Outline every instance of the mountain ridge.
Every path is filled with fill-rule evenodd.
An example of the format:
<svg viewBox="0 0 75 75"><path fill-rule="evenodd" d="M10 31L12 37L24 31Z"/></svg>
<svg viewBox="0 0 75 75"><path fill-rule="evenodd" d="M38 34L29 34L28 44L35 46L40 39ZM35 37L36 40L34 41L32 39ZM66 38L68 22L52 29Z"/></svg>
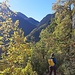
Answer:
<svg viewBox="0 0 75 75"><path fill-rule="evenodd" d="M19 28L20 28L24 31L24 35L27 36L33 29L37 27L35 22L35 24L34 24L27 20L25 20L29 18L22 13L20 12L17 13L16 11L16 13L11 10L5 3L1 3L0 6L0 12L2 12L2 16L6 17L4 16L8 17L7 16L12 19L13 23L14 22L17 20L19 20ZM3 21L5 20L0 17L0 20ZM34 21L36 21L35 19ZM3 7L4 7L4 8L3 9ZM8 13L10 14L7 14ZM9 17L9 15L10 15L10 16ZM38 23L39 23L39 22L38 21Z"/></svg>
<svg viewBox="0 0 75 75"><path fill-rule="evenodd" d="M55 14L49 14L45 16L40 22L37 27L32 30L30 34L26 36L28 40L28 41L35 40L36 42L39 41L40 38L39 37L41 30L44 29L49 25L50 25L51 20L55 17ZM31 38L34 37L33 39Z"/></svg>
<svg viewBox="0 0 75 75"><path fill-rule="evenodd" d="M44 29L49 25L51 20L54 16L54 14L49 14L47 15L39 22L36 20L32 18L27 17L27 16L20 12L16 12L16 13L11 10L7 7L6 6L7 5L4 5L5 7L6 8L8 9L3 9L1 7L1 3L0 6L1 10L0 11L4 13L4 14L8 16L6 13L8 12L12 13L11 14L9 18L12 18L13 22L17 21L15 20L19 20L19 26L18 27L22 29L24 31L24 35L28 38L31 39L32 35L35 39L35 41L38 41L39 40L39 36L42 29Z"/></svg>

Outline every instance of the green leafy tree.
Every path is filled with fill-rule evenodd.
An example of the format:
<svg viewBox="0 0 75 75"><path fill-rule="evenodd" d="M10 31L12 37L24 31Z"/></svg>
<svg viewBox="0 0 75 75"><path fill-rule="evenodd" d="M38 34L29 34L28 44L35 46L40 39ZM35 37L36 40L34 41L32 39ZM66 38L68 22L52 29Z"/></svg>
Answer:
<svg viewBox="0 0 75 75"><path fill-rule="evenodd" d="M52 35L53 31L54 31L57 24L55 23L55 19L53 19L51 24L45 29L42 30L39 37L40 37L40 41L34 44L32 43L31 47L32 49L31 62L34 70L37 71L37 72L39 75L48 73L48 58L50 57L50 53L53 52L51 48L52 46L53 45L54 45L53 41L52 38L53 40Z"/></svg>
<svg viewBox="0 0 75 75"><path fill-rule="evenodd" d="M72 45L73 41L74 42L73 38L75 38L71 36L73 36L72 32L73 34L72 23L72 15L74 12L75 4L74 0L58 0L58 2L54 5L53 9L56 10L56 23L58 24L54 32L53 31L53 35L55 35L56 40L59 50L60 48L63 54L64 52L65 56L65 60L64 58L65 62L64 60L65 64L65 73L63 74L74 75L75 73L73 67L72 68L71 64L74 65L74 63L72 62L74 59L75 55L73 54L74 50L73 46Z"/></svg>
<svg viewBox="0 0 75 75"><path fill-rule="evenodd" d="M4 3L0 4L1 10L0 11L1 11L0 15L1 19L0 24L0 33L1 31L0 38L0 46L2 49L3 53L0 55L2 55L2 59L0 61L0 68L1 66L0 70L3 75L19 75L19 71L21 71L21 69L25 68L29 59L31 55L31 51L32 51L29 45L30 44L25 42L26 40L26 38L24 36L24 32L20 29L18 28L19 22L18 20L14 22L13 23L12 19L9 17L13 14L9 12L11 11L6 10L8 9L6 2L2 2Z"/></svg>

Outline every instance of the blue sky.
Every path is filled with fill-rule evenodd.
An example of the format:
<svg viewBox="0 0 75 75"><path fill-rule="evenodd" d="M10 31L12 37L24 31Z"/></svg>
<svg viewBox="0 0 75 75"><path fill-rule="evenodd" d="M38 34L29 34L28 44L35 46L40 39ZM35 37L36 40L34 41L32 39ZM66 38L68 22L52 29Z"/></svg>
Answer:
<svg viewBox="0 0 75 75"><path fill-rule="evenodd" d="M48 14L52 14L53 13L52 8L52 3L55 3L57 1L55 0L9 0L9 5L11 6L10 9L17 12L21 12L27 16L28 17L32 17L37 20L39 21L43 19L42 18L46 16ZM0 0L1 3L3 0Z"/></svg>

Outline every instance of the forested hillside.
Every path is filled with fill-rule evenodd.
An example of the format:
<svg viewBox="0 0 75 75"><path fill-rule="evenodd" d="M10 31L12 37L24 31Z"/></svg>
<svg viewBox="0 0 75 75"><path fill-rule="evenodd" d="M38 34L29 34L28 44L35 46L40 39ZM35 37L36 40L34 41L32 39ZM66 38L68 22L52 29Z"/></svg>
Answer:
<svg viewBox="0 0 75 75"><path fill-rule="evenodd" d="M38 24L38 26L31 31L30 34L29 33L26 37L28 41L32 41L32 40L36 42L40 40L40 36L39 38L40 32L43 30L41 29L45 29L49 24L50 26L51 21L54 17L56 15L52 14L49 14L45 16Z"/></svg>
<svg viewBox="0 0 75 75"><path fill-rule="evenodd" d="M0 56L0 75L48 75L49 73L49 69L48 58L49 58L51 53L55 53L55 57L57 58L57 75L75 75L75 30L74 25L73 27L75 21L74 17L75 13L75 0L58 0L53 6L53 10L55 10L55 17L53 18L48 26L40 32L40 36L39 34L40 40L37 42L36 42L33 40L32 40L29 42L27 42L27 38L24 35L24 34L23 30L18 27L19 23L19 20L16 20L14 23L10 17L9 19L9 17L11 13L7 12L7 13L0 12L0 50L2 50L2 52ZM5 7L5 3L7 6L7 0L6 1L2 3L1 7L4 9L7 9L7 7ZM5 16L4 14L5 14L7 15Z"/></svg>

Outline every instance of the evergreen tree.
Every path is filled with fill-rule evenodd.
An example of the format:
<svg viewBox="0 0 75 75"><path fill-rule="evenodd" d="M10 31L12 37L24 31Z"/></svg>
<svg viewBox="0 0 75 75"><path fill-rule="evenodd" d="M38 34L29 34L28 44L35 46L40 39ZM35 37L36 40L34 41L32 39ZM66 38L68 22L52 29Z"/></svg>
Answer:
<svg viewBox="0 0 75 75"><path fill-rule="evenodd" d="M72 13L74 13L75 4L74 0L58 0L58 2L54 5L53 9L56 10L56 23L58 24L54 32L52 33L56 36L55 37L58 41L58 47L60 47L61 51L64 52L65 56L65 60L64 58L65 62L65 69L66 67L65 72L64 74L67 75L74 75L75 74L73 66L70 65L74 65L74 61L73 63L75 55L74 55L73 51L74 53L74 48L72 46L73 41L74 42L73 38L75 38L71 36L73 36L72 32L73 34L72 30L73 32L72 25ZM71 6L72 5L74 6Z"/></svg>

